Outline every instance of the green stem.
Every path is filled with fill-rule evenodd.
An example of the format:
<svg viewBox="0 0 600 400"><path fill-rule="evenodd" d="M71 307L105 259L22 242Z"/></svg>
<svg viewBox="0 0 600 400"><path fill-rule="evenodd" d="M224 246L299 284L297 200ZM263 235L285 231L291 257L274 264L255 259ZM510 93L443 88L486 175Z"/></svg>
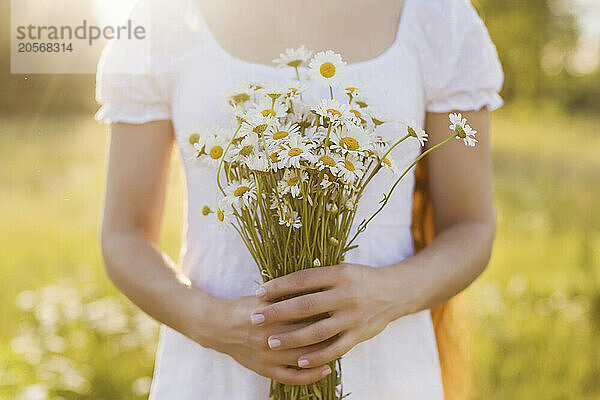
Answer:
<svg viewBox="0 0 600 400"><path fill-rule="evenodd" d="M225 195L225 192L220 183L219 174L226 155L229 148L233 142L236 138L237 134L242 126L242 122L240 122L232 138L228 144L219 163L216 176L217 178L217 184L223 195Z"/></svg>
<svg viewBox="0 0 600 400"><path fill-rule="evenodd" d="M389 191L385 194L380 206L368 219L363 221L359 226L356 232L346 246L346 250L353 243L357 236L365 230L368 224L374 217L380 213L389 200L393 192L397 186L404 177L414 165L428 154L434 150L442 146L450 141L455 138L454 134L443 141L434 146L421 154L420 156L416 158L414 162L409 165L395 182Z"/></svg>

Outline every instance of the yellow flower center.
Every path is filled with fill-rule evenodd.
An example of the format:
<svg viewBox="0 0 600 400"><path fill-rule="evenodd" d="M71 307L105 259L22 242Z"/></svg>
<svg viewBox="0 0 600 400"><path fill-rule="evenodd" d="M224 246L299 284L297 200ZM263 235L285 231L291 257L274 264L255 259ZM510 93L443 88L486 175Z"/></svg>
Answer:
<svg viewBox="0 0 600 400"><path fill-rule="evenodd" d="M205 206L202 209L202 215L205 216L206 216L212 212L210 208L211 207Z"/></svg>
<svg viewBox="0 0 600 400"><path fill-rule="evenodd" d="M250 190L250 188L246 186L239 186L234 192L234 196L239 197L243 196L244 194Z"/></svg>
<svg viewBox="0 0 600 400"><path fill-rule="evenodd" d="M277 115L276 114L273 109L266 109L261 112L261 113L264 117L273 116Z"/></svg>
<svg viewBox="0 0 600 400"><path fill-rule="evenodd" d="M388 166L389 167L391 167L391 163L387 157L383 159L382 162Z"/></svg>
<svg viewBox="0 0 600 400"><path fill-rule="evenodd" d="M276 139L282 139L288 136L288 132L284 131L279 131L274 134L273 133L273 138Z"/></svg>
<svg viewBox="0 0 600 400"><path fill-rule="evenodd" d="M239 152L242 156L248 156L252 153L253 147L252 145L247 145L243 147Z"/></svg>
<svg viewBox="0 0 600 400"><path fill-rule="evenodd" d="M296 94L297 92L297 88L296 88L290 87L292 88L288 88L288 93L292 95Z"/></svg>
<svg viewBox="0 0 600 400"><path fill-rule="evenodd" d="M362 113L361 115L360 111L353 109L352 109L349 111L357 117L357 118L361 118L362 117Z"/></svg>
<svg viewBox="0 0 600 400"><path fill-rule="evenodd" d="M330 62L326 62L321 65L320 70L321 75L326 78L332 78L335 74L336 70L335 66L331 63Z"/></svg>
<svg viewBox="0 0 600 400"><path fill-rule="evenodd" d="M271 153L270 156L271 161L275 163L279 162L279 160L278 153Z"/></svg>
<svg viewBox="0 0 600 400"><path fill-rule="evenodd" d="M355 169L355 167L350 161L346 160L344 161L345 167L346 169L350 171L354 171Z"/></svg>
<svg viewBox="0 0 600 400"><path fill-rule="evenodd" d="M189 143L193 145L194 144L199 142L199 134L195 133L194 133L189 136Z"/></svg>
<svg viewBox="0 0 600 400"><path fill-rule="evenodd" d="M257 126L253 128L253 132L258 134L262 134L267 128L268 125L266 124L260 124L262 125L257 125Z"/></svg>
<svg viewBox="0 0 600 400"><path fill-rule="evenodd" d="M303 61L301 60L295 60L288 62L287 65L293 67L297 67L302 64Z"/></svg>
<svg viewBox="0 0 600 400"><path fill-rule="evenodd" d="M330 157L326 155L320 157L319 161L328 166L335 166L335 161Z"/></svg>
<svg viewBox="0 0 600 400"><path fill-rule="evenodd" d="M340 117L342 116L341 112L335 109L331 108L329 109L327 109L327 113L336 116Z"/></svg>
<svg viewBox="0 0 600 400"><path fill-rule="evenodd" d="M361 123L365 123L366 121L366 120L362 118L362 115L359 110L353 109L349 111L356 116L361 122Z"/></svg>
<svg viewBox="0 0 600 400"><path fill-rule="evenodd" d="M224 221L224 214L222 210L220 209L218 209L217 212L217 217L221 223L222 222Z"/></svg>
<svg viewBox="0 0 600 400"><path fill-rule="evenodd" d="M347 87L345 90L351 93L353 93L358 89L355 87Z"/></svg>
<svg viewBox="0 0 600 400"><path fill-rule="evenodd" d="M217 145L212 148L211 147L210 154L209 152L211 158L216 160L217 159L218 159L222 156L223 152L223 151L222 147Z"/></svg>
<svg viewBox="0 0 600 400"><path fill-rule="evenodd" d="M249 100L250 99L250 95L246 93L242 93L234 95L231 98L235 104L237 104L245 102Z"/></svg>
<svg viewBox="0 0 600 400"><path fill-rule="evenodd" d="M291 186L296 186L299 182L299 178L297 177L293 177L288 180L288 185Z"/></svg>
<svg viewBox="0 0 600 400"><path fill-rule="evenodd" d="M359 147L359 144L357 140L351 137L344 137L340 139L340 146L352 151L356 151Z"/></svg>
<svg viewBox="0 0 600 400"><path fill-rule="evenodd" d="M303 153L303 150L299 148L292 148L288 151L288 155L294 157L292 156L297 156Z"/></svg>

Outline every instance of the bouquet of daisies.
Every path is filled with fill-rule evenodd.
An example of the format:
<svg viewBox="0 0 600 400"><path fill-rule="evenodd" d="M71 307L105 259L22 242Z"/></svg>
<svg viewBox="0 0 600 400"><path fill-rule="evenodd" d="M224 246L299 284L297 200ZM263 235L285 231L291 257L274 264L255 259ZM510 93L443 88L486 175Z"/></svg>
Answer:
<svg viewBox="0 0 600 400"><path fill-rule="evenodd" d="M235 229L247 247L265 281L304 269L339 264L349 250L355 247L354 240L386 204L393 190L420 158L455 138L461 139L469 146L475 146L474 132L460 114L450 114L450 129L454 132L447 139L423 152L402 171L389 155L392 150L407 140L417 140L422 147L427 140L427 133L416 124L406 123L394 142L386 141L377 129L392 120L382 117L361 98L360 88L345 81L345 64L340 55L328 50L314 55L304 47L288 50L273 61L281 66L293 68L295 77L289 83L261 82L246 83L228 96L226 106L232 118L234 128L204 135L193 133L188 138L199 162L215 166L217 185L223 196L217 205L203 208L204 215L214 213L221 224ZM310 399L334 400L345 397L341 383L341 363L339 359L329 363L332 373L312 385L290 386L271 381L270 397L277 400ZM396 178L372 215L354 227L357 204L373 177L384 170ZM316 101L308 101L308 89L316 83L327 96ZM307 66L309 79L302 79L300 71Z"/></svg>

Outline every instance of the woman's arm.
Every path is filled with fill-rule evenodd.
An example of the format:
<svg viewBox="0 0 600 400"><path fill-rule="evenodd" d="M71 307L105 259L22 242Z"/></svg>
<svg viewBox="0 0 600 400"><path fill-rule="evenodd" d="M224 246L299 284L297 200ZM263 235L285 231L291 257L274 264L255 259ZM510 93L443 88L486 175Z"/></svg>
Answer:
<svg viewBox="0 0 600 400"><path fill-rule="evenodd" d="M266 327L255 327L250 320L250 310L268 304L252 296L229 299L218 299L193 286L189 280L159 248L159 235L163 210L169 163L174 141L173 129L170 121L157 121L139 125L117 123L112 126L104 211L101 236L102 250L108 275L115 285L134 303L153 318L169 326L205 347L211 348L229 355L241 364L264 376L275 379L283 383L299 385L314 382L331 372L327 366L319 365L307 370L298 371L286 367L295 364L299 356L304 352L320 349L322 344L275 353L266 345L268 336L306 325L298 324L271 324Z"/></svg>
<svg viewBox="0 0 600 400"><path fill-rule="evenodd" d="M200 292L193 290L188 279L178 270L173 262L159 249L159 237L170 158L174 142L171 121L157 121L141 125L116 123L112 126L110 144L105 200L101 234L101 243L107 274L114 284L133 302L152 317L188 336L194 336L196 318L190 318L192 314L187 311L193 303L194 313L201 320L210 316L206 309L209 299Z"/></svg>
<svg viewBox="0 0 600 400"><path fill-rule="evenodd" d="M333 360L343 355L357 344L378 334L390 322L404 315L430 308L445 301L468 286L485 269L490 256L495 230L495 218L492 195L491 153L489 135L489 111L484 110L462 113L477 132L479 142L475 148L466 148L460 140L455 140L428 155L431 192L435 219L436 237L423 251L399 263L380 268L349 264L300 271L265 283L256 295L263 300L273 300L281 296L306 291L320 291L258 308L253 313L264 315L264 325L329 312L330 317L298 330L271 337L269 341L278 344L274 349L287 349L319 342L340 334L327 348L302 355L297 365L308 367ZM440 142L451 134L447 114L428 113L426 125L430 146Z"/></svg>

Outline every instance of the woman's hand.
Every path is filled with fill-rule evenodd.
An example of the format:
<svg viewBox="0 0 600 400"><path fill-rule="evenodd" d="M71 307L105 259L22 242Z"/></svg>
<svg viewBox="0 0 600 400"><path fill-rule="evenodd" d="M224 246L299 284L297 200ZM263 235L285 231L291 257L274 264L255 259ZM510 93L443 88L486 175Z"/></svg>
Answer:
<svg viewBox="0 0 600 400"><path fill-rule="evenodd" d="M296 360L298 367L311 368L325 364L342 356L357 344L371 338L380 332L402 312L399 307L398 295L393 288L384 268L376 268L354 264L342 264L334 266L316 268L299 271L264 283L257 291L257 297L263 300L275 300L283 296L306 292L313 292L268 305L260 305L253 310L252 319L256 326L267 328L282 323L328 313L328 317L301 328L270 334L268 338L270 348L283 353L292 350L299 350L300 357ZM320 349L309 350L304 348L324 341L335 336L339 335Z"/></svg>
<svg viewBox="0 0 600 400"><path fill-rule="evenodd" d="M257 299L254 295L231 299L215 299L215 306L211 308L210 322L205 319L196 325L202 325L202 338L196 335L196 341L204 346L229 355L239 363L261 375L289 385L303 385L315 382L332 372L328 365L320 364L314 364L310 369L303 369L289 368L289 366L295 366L300 355L323 348L324 344L302 347L280 351L272 351L267 344L267 339L272 336L280 335L288 331L305 327L307 323L276 322L258 326L251 322L250 314L253 309L265 307L270 303ZM209 331L205 328L210 325Z"/></svg>

